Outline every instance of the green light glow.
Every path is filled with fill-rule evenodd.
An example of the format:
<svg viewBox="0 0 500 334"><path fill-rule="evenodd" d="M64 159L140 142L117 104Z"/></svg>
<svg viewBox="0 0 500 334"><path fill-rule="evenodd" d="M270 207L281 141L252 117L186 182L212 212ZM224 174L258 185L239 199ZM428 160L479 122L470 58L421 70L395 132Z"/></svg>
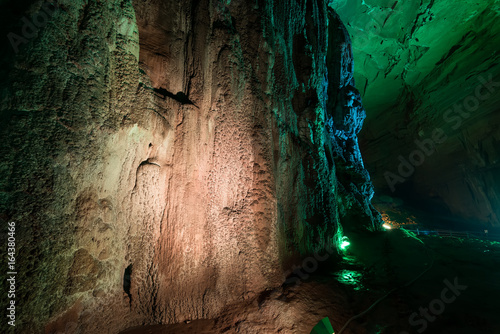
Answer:
<svg viewBox="0 0 500 334"><path fill-rule="evenodd" d="M362 278L362 274L358 272L349 270L341 270L335 273L335 275L337 280L342 284L355 286L355 290L359 290L363 288L363 286L361 283Z"/></svg>
<svg viewBox="0 0 500 334"><path fill-rule="evenodd" d="M348 237L347 236L343 236L339 241L340 245L340 249L343 251L345 251L350 245L351 244Z"/></svg>

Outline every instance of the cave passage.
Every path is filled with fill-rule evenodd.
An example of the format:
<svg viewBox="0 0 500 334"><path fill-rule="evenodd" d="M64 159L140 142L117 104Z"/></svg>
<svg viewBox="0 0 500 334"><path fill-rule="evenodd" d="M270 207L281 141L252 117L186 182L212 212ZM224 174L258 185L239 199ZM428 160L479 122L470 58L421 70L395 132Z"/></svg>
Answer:
<svg viewBox="0 0 500 334"><path fill-rule="evenodd" d="M406 221L406 217L397 217L397 211L405 211L408 216L419 216L423 228L478 232L500 233L500 153L499 136L500 72L498 46L500 41L498 1L459 1L450 6L450 1L374 1L349 0L333 2L332 6L343 20L353 40L354 76L358 85L367 115L364 127L359 136L360 146L364 162L376 189L374 204L383 214L390 214L400 225Z"/></svg>

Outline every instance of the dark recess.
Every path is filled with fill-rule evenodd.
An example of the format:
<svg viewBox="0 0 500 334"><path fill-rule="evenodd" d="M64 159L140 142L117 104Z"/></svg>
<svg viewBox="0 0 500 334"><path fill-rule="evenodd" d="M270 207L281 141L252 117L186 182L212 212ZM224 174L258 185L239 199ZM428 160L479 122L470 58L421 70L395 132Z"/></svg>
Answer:
<svg viewBox="0 0 500 334"><path fill-rule="evenodd" d="M132 297L130 291L131 285L132 265L131 263L125 270L124 273L123 282L123 286L124 292L128 295L130 304L132 303Z"/></svg>

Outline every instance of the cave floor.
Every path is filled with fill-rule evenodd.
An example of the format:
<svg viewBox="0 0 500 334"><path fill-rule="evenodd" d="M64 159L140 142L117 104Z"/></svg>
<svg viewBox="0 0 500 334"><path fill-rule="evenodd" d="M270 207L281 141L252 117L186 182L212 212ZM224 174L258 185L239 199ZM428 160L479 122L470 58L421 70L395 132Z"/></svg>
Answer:
<svg viewBox="0 0 500 334"><path fill-rule="evenodd" d="M293 284L269 291L252 301L230 306L218 319L193 321L189 323L140 327L127 330L122 334L199 333L309 333L316 323L328 315L337 334L349 318L364 311L391 290L396 289L364 315L353 320L342 334L385 333L389 334L424 333L456 334L467 333L500 333L500 319L498 315L498 302L500 298L500 243L469 239L448 238L429 236L417 238L412 234L399 229L371 234L362 233L350 235L351 245L342 263L337 265L325 263L314 275L299 284Z"/></svg>

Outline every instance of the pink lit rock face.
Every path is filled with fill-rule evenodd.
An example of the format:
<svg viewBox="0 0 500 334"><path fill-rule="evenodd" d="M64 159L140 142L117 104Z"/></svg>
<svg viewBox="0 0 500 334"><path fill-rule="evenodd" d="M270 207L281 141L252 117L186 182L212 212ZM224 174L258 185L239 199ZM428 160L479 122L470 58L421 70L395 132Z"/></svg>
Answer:
<svg viewBox="0 0 500 334"><path fill-rule="evenodd" d="M356 226L371 227L378 219L369 202L372 192L368 174L364 171L356 140L364 115L353 80L347 79L351 70L350 43L339 20L331 12L329 28L326 3L319 1L284 2L160 1L137 2L132 6L113 1L103 3L75 1L61 5L50 24L14 57L7 81L2 83L2 118L7 127L1 131L3 195L0 219L18 222L20 302L19 326L26 331L53 333L113 333L137 325L217 318L229 305L252 301L264 291L281 285L290 266L303 256L332 246L341 235L343 217Z"/></svg>

